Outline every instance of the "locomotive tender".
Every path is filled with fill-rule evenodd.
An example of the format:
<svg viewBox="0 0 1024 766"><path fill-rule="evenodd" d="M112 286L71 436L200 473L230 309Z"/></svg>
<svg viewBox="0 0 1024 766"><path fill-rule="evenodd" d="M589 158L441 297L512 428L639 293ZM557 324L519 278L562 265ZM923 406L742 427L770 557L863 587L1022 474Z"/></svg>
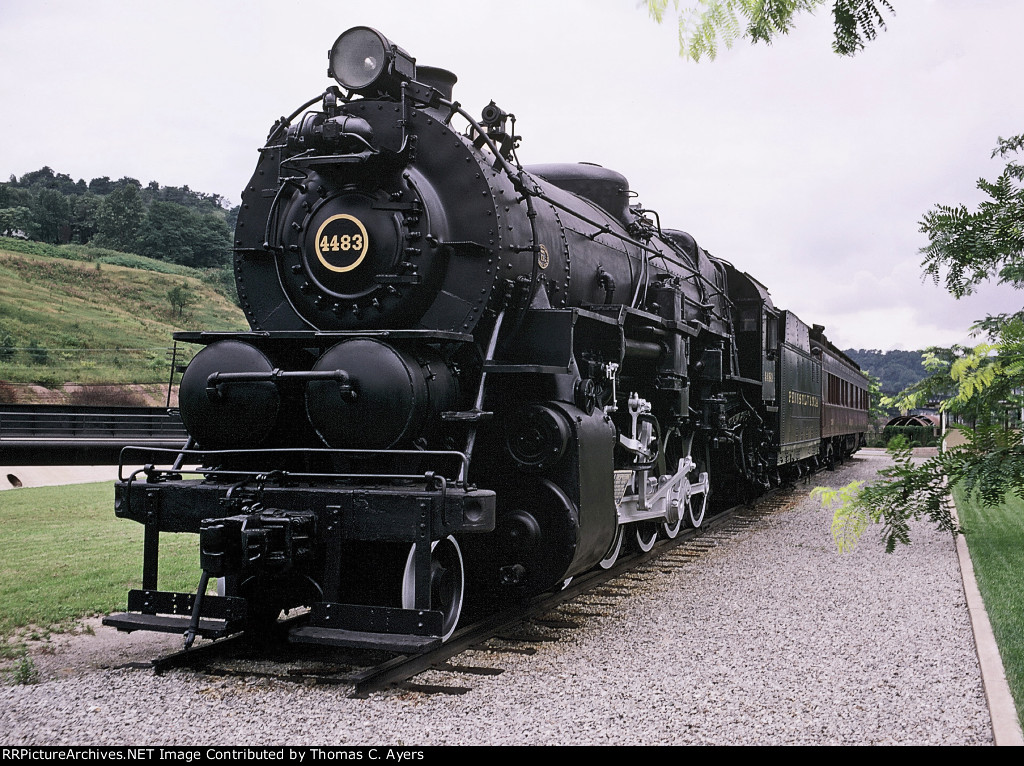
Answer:
<svg viewBox="0 0 1024 766"><path fill-rule="evenodd" d="M129 593L129 611L104 620L122 630L146 629L215 637L272 626L282 610L308 606L308 615L288 631L290 641L416 652L450 637L466 604L496 603L550 589L595 566L611 567L626 541L648 551L658 536L676 537L683 525L701 526L711 495L741 499L857 450L866 427L867 387L863 373L813 326L774 306L764 284L703 250L688 233L663 228L657 215L635 204L624 176L593 164L519 165L514 117L490 102L476 121L452 99L453 73L423 66L372 28L356 26L340 36L329 53L329 74L339 82L273 126L242 199L234 250L238 292L251 332L178 333L176 339L202 345L181 379L179 404L189 443L116 484L116 514L146 525L142 589ZM157 590L160 532L199 533L201 573L196 594ZM218 595L206 594L212 577L219 581Z"/></svg>

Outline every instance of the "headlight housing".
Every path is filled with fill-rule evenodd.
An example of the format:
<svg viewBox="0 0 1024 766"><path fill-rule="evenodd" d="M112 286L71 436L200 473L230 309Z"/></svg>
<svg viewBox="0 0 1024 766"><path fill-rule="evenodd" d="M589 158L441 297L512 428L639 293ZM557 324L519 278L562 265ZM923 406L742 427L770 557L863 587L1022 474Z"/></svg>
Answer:
<svg viewBox="0 0 1024 766"><path fill-rule="evenodd" d="M328 74L349 91L361 94L392 91L403 82L414 78L416 73L415 60L402 49L395 45L380 33L372 28L362 26L351 28L339 36L329 52L329 67Z"/></svg>

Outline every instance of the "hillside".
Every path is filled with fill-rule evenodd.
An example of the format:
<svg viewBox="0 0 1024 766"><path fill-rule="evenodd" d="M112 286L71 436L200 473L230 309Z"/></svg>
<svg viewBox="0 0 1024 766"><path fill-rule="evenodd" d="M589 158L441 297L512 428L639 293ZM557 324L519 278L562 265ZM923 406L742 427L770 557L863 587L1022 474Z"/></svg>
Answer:
<svg viewBox="0 0 1024 766"><path fill-rule="evenodd" d="M239 330L247 327L243 314L234 302L230 273L223 269L193 269L108 250L72 245L55 246L0 237L0 380L19 386L34 384L55 387L67 382L117 384L167 383L172 334L180 330Z"/></svg>
<svg viewBox="0 0 1024 766"><path fill-rule="evenodd" d="M922 364L922 351L918 350L913 351L893 350L887 351L859 349L847 349L843 351L862 368L879 379L881 392L886 395L892 396L926 377L927 373Z"/></svg>

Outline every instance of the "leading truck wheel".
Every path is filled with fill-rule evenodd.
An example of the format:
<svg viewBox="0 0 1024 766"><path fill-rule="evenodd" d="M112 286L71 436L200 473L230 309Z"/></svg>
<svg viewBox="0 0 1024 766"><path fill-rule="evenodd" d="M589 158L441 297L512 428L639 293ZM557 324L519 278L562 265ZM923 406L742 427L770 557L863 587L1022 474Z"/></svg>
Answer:
<svg viewBox="0 0 1024 766"><path fill-rule="evenodd" d="M446 642L454 632L459 620L462 608L465 582L465 571L460 547L453 536L431 543L432 554L430 578L431 600L431 608L442 612L443 619L441 640ZM405 565L402 582L402 609L416 609L415 586L415 570L414 561L416 546L415 543L410 549Z"/></svg>

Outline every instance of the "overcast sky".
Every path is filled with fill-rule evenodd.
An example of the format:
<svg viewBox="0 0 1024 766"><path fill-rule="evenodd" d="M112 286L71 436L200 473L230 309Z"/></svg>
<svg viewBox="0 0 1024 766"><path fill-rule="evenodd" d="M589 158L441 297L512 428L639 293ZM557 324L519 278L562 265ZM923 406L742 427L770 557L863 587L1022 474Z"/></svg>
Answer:
<svg viewBox="0 0 1024 766"><path fill-rule="evenodd" d="M935 203L978 202L977 178L995 178L1003 164L989 157L998 137L1024 133L1020 75L1024 68L1024 3L1019 0L892 0L896 13L881 36L852 60L831 53L831 14L798 17L796 30L769 46L741 43L712 62L693 63L679 58L674 23L657 26L635 0L314 1L132 2L128 0L2 0L0 10L0 176L20 175L47 165L76 179L127 176L219 194L236 203L271 123L329 86L326 53L339 33L354 25L372 25L424 64L445 67L459 75L454 97L475 114L491 99L516 116L524 163L590 161L623 172L645 206L657 210L664 225L688 230L702 246L766 283L777 306L795 311L805 322L826 324L828 336L841 347L904 349L966 341L969 324L987 313L1018 310L1024 296L1008 287L991 288L960 302L921 278L919 219Z"/></svg>

